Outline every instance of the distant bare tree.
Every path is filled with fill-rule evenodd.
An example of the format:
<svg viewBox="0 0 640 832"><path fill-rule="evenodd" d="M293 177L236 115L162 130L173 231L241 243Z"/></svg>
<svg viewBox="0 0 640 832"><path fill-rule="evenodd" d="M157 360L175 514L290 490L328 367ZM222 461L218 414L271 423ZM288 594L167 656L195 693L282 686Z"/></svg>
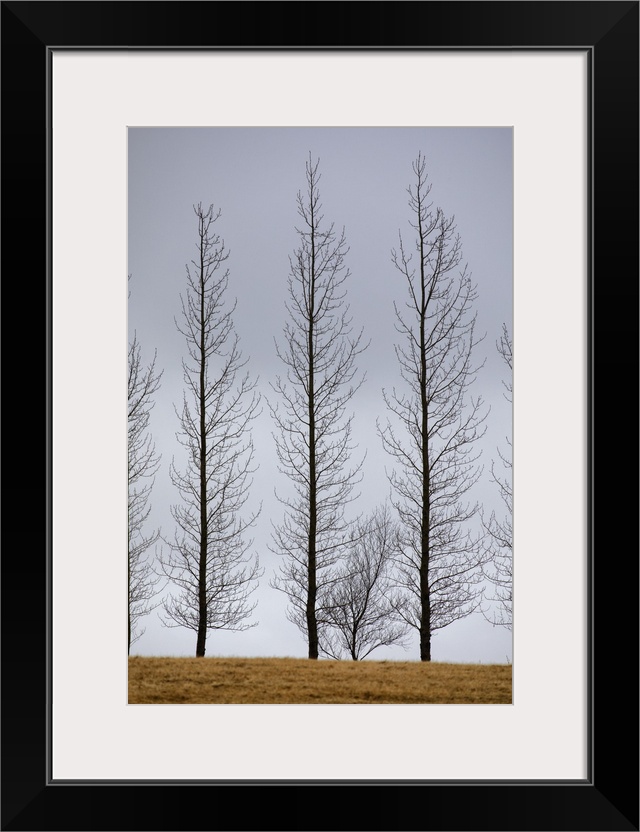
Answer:
<svg viewBox="0 0 640 832"><path fill-rule="evenodd" d="M511 630L513 621L513 563L512 540L512 468L511 439L506 437L509 450L505 455L498 448L498 454L505 472L501 477L496 471L495 461L491 467L492 479L505 506L507 513L501 521L493 511L488 521L482 520L489 540L488 544L491 557L485 568L485 574L495 589L495 594L487 598L496 603L497 607L493 614L484 616L492 623ZM502 382L506 389L505 398L512 404L512 382L513 360L512 342L506 324L503 324L501 337L496 346L509 370L508 380Z"/></svg>
<svg viewBox="0 0 640 832"><path fill-rule="evenodd" d="M154 404L153 397L159 388L162 372L158 373L156 369L157 350L150 363L144 366L141 347L134 332L133 340L129 342L128 355L128 651L145 631L137 627L139 619L151 612L158 605L152 603L157 591L158 578L149 557L149 550L159 538L159 531L144 531L151 509L149 501L154 481L160 462L149 429L150 414Z"/></svg>
<svg viewBox="0 0 640 832"><path fill-rule="evenodd" d="M177 527L175 538L161 557L162 571L181 592L176 596L171 595L164 601L165 625L189 628L196 633L196 657L205 656L207 634L212 630L243 630L256 625L246 621L257 604L248 601L261 573L257 558L247 554L252 543L245 534L255 521L257 513L241 518L241 512L248 498L254 447L249 433L250 423L256 414L258 399L248 373L240 375L247 362L242 359L232 321L235 304L226 309L224 299L229 272L224 266L229 254L213 227L220 215L211 205L206 211L200 203L194 209L198 223L197 256L187 267L187 296L182 298L182 324L176 323L178 331L186 338L189 358L182 361L185 389L181 411L175 410L181 423L178 438L189 454L186 469L181 472L173 461L169 473L184 502L171 508Z"/></svg>
<svg viewBox="0 0 640 832"><path fill-rule="evenodd" d="M396 614L391 599L394 583L393 568L399 545L398 532L387 505L377 509L367 518L356 523L348 546L346 558L341 563L327 597L322 630L321 652L334 659L349 657L355 661L363 659L379 647L395 645L407 646L406 637L410 627Z"/></svg>
<svg viewBox="0 0 640 832"><path fill-rule="evenodd" d="M476 316L471 311L477 295L466 266L461 267L461 242L452 217L447 218L441 208L432 208L425 159L420 153L412 165L416 184L408 189L412 219L409 226L416 232L412 253L406 249L399 232L399 250L392 250L392 262L404 280L408 296L403 313L395 304L396 329L403 337L403 344L395 347L405 390L383 391L385 403L394 420L379 428L383 445L398 464L389 476L403 531L403 552L399 562L400 578L395 603L405 622L419 631L421 661L430 661L432 633L475 611L480 603L483 553L480 541L472 535L470 524L479 507L464 502L464 497L480 475L473 443L483 435L482 424L485 418L482 400L467 397L479 368L473 361Z"/></svg>
<svg viewBox="0 0 640 832"><path fill-rule="evenodd" d="M284 345L276 345L277 355L286 367L286 378L278 377L272 386L281 401L270 407L278 432L274 436L281 471L287 475L293 486L293 496L279 497L286 510L284 521L273 529L273 550L285 559L271 585L287 594L290 604L287 616L308 639L308 658L317 660L319 653L318 612L325 602L324 597L332 584L334 567L350 532L344 514L362 465L350 466L352 416L345 414L346 406L364 379L356 380L356 358L362 350L361 333L353 337L344 284L350 274L344 263L347 250L344 231L337 233L333 224L324 227L319 194L319 161L313 162L310 155L306 165L306 193L299 192L297 198L301 227L296 229L301 244L290 261L289 298L286 307L290 317L284 328Z"/></svg>

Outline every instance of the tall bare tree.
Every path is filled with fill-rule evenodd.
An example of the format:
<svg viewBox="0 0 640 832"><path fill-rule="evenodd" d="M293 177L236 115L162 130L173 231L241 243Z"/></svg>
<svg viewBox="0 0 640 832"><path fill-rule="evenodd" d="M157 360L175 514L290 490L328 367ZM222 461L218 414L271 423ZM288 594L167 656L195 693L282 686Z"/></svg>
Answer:
<svg viewBox="0 0 640 832"><path fill-rule="evenodd" d="M197 257L186 266L187 280L186 296L181 296L182 312L181 325L176 321L177 330L186 338L189 359L182 361L185 389L181 411L176 410L180 422L179 441L186 448L188 460L182 471L172 462L170 476L183 502L171 508L177 528L175 538L161 558L163 572L180 591L177 595L170 594L164 602L165 625L189 628L196 633L196 657L205 656L207 635L213 630L243 630L256 625L247 621L256 604L248 600L261 573L257 557L248 554L252 541L245 536L258 514L241 515L251 482L253 449L249 428L258 406L255 384L246 372L232 320L235 304L227 307L225 300L229 271L225 266L229 253L213 226L220 216L211 205L205 210L200 203L194 209L198 222Z"/></svg>
<svg viewBox="0 0 640 832"><path fill-rule="evenodd" d="M419 632L421 661L431 661L432 633L473 612L480 605L482 550L479 538L472 534L470 524L479 507L465 502L465 497L480 475L473 443L483 434L482 423L486 417L481 398L469 397L469 390L479 368L473 361L476 316L471 310L477 295L466 266L462 266L461 242L453 220L429 201L431 186L428 182L425 159L420 153L412 165L415 181L408 189L414 242L407 250L399 231L399 250L392 250L392 262L402 277L408 295L403 311L395 304L396 328L404 340L395 348L404 387L383 393L390 417L384 427L378 426L383 445L398 464L390 474L395 504L403 529L403 551L399 562L400 578L395 604L407 623Z"/></svg>
<svg viewBox="0 0 640 832"><path fill-rule="evenodd" d="M287 475L292 485L292 495L278 496L285 509L284 522L274 527L273 550L285 558L271 585L289 595L288 617L307 638L309 659L319 658L319 613L334 579L333 571L350 530L344 516L363 462L351 467L353 416L346 413L347 404L364 379L357 380L356 358L362 350L362 332L353 336L345 285L350 273L344 262L348 250L344 230L338 234L333 224L324 225L319 192L319 160L312 162L311 154L306 164L306 191L297 193L299 246L290 260L287 310L290 316L284 327L284 343L276 346L277 354L287 369L285 378L278 377L272 386L280 401L270 407L277 430L274 435L281 472Z"/></svg>
<svg viewBox="0 0 640 832"><path fill-rule="evenodd" d="M490 558L485 568L485 574L493 586L494 594L487 599L496 603L496 607L491 615L484 615L490 622L511 630L513 622L513 561L512 538L512 468L511 439L507 437L508 452L504 453L498 448L498 452L504 472L501 474L496 471L496 462L492 462L491 470L492 480L506 509L506 515L499 521L494 510L488 520L482 520L488 539ZM513 357L512 342L507 326L503 324L501 336L496 346L509 371L508 380L502 382L506 390L505 397L512 404L512 383Z"/></svg>
<svg viewBox="0 0 640 832"><path fill-rule="evenodd" d="M391 600L395 581L393 571L399 545L398 532L387 505L374 510L370 516L355 523L345 559L341 563L329 592L325 611L321 652L334 659L348 657L355 661L363 659L381 646L408 646L406 639L409 627L403 619L397 615Z"/></svg>
<svg viewBox="0 0 640 832"><path fill-rule="evenodd" d="M159 388L162 372L158 373L156 369L157 351L146 367L142 357L142 350L135 333L133 339L129 342L128 353L128 652L145 630L138 628L139 619L149 614L157 605L152 602L157 593L158 578L149 557L149 551L159 538L160 530L146 530L147 521L151 511L150 498L155 476L160 465L160 457L156 452L149 428L150 415L154 405L154 395Z"/></svg>

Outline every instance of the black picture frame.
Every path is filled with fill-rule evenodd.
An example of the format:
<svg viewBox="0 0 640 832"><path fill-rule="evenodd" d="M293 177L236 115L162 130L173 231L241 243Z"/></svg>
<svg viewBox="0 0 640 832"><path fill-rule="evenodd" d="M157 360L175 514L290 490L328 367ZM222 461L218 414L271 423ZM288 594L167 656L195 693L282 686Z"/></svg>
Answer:
<svg viewBox="0 0 640 832"><path fill-rule="evenodd" d="M294 830L638 830L638 580L637 493L625 471L637 472L637 391L638 277L638 2L479 2L2 2L2 254L4 302L17 326L9 329L3 364L10 443L5 443L5 516L2 567L2 830L175 830L179 829ZM50 114L49 64L52 48L388 48L549 50L573 48L589 52L591 107L589 210L591 229L589 273L589 576L589 773L585 782L544 781L378 782L197 783L153 781L55 783L49 780L50 638L49 572L51 561L51 240L49 148Z"/></svg>

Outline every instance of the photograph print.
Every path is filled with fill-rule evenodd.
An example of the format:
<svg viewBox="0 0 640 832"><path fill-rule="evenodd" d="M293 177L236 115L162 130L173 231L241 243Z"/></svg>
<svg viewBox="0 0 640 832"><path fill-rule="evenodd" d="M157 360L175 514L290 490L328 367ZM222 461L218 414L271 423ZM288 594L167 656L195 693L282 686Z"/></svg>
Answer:
<svg viewBox="0 0 640 832"><path fill-rule="evenodd" d="M128 299L128 703L133 704L511 704L513 649L512 423L513 361L513 130L508 127L128 128L128 263L125 289Z"/></svg>

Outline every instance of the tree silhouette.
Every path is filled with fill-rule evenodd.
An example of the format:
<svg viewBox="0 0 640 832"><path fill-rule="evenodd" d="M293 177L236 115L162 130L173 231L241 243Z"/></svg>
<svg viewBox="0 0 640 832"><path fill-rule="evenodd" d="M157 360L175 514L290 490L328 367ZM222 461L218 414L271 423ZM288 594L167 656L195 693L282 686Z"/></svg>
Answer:
<svg viewBox="0 0 640 832"><path fill-rule="evenodd" d="M257 513L241 516L251 482L253 446L248 429L258 407L255 383L244 370L246 363L242 358L232 320L235 303L227 309L225 302L229 271L224 266L230 254L213 228L220 215L211 204L206 211L200 203L194 210L198 223L197 256L186 268L187 280L186 297L181 296L182 318L176 329L186 338L189 359L182 362L185 387L181 412L175 409L181 424L177 437L187 452L187 465L181 471L173 461L170 470L171 478L183 500L171 509L177 527L175 538L161 558L163 572L180 591L177 595L170 594L164 602L164 624L188 628L196 632L196 657L205 656L207 634L212 630L243 630L256 625L246 622L256 604L248 602L261 573L257 558L247 555L252 543L245 534L255 521Z"/></svg>
<svg viewBox="0 0 640 832"><path fill-rule="evenodd" d="M466 266L461 267L461 244L453 219L428 202L431 186L427 179L425 158L420 153L412 166L416 184L408 188L411 217L410 224L415 233L413 252L406 248L399 231L399 250L392 250L392 262L403 279L408 296L402 312L395 303L396 329L404 339L395 349L404 386L383 395L390 417L384 427L378 426L384 448L398 463L389 476L402 528L402 554L399 560L399 581L394 603L405 622L419 631L421 660L430 661L432 633L473 612L480 603L483 552L479 539L472 535L469 525L479 507L464 502L465 495L481 475L473 443L483 435L482 424L486 416L481 398L469 398L469 390L479 368L473 361L476 316L471 311L477 295Z"/></svg>
<svg viewBox="0 0 640 832"><path fill-rule="evenodd" d="M355 524L345 557L338 570L328 595L324 618L323 636L321 649L324 654L335 659L348 657L354 660L362 660L379 647L392 645L407 646L406 637L409 627L397 614L391 601L394 584L394 560L397 556L399 544L398 532L387 505L373 511L371 515Z"/></svg>
<svg viewBox="0 0 640 832"><path fill-rule="evenodd" d="M290 261L287 310L289 318L284 327L284 342L275 349L286 370L285 378L278 377L272 386L280 401L270 407L277 430L274 434L280 471L286 475L293 487L291 496L277 496L285 507L284 521L274 527L272 550L284 557L272 586L286 593L290 601L287 616L307 637L309 659L318 659L321 612L334 579L333 571L349 533L344 510L350 500L363 462L350 467L352 416L345 413L348 403L364 379L357 380L356 358L361 351L362 331L353 337L345 286L350 273L345 264L347 250L344 229L338 234L333 224L324 226L319 191L319 160L314 163L310 153L306 166L306 193L298 192L299 245Z"/></svg>
<svg viewBox="0 0 640 832"><path fill-rule="evenodd" d="M512 539L512 484L511 473L512 467L511 440L507 437L508 451L505 455L498 448L498 454L505 472L501 477L496 471L496 463L492 462L491 471L492 479L505 506L507 514L499 521L494 510L487 521L482 520L487 535L490 558L485 567L485 575L494 587L495 593L487 599L496 602L497 607L491 616L484 615L490 622L511 630L513 621L513 562ZM508 380L502 382L506 390L505 398L512 404L512 385L513 357L512 342L506 324L503 324L501 337L496 346L509 370Z"/></svg>
<svg viewBox="0 0 640 832"><path fill-rule="evenodd" d="M157 593L158 578L149 557L149 551L159 538L159 530L148 532L145 528L151 509L149 502L154 481L160 462L149 430L150 414L154 404L153 398L160 386L162 372L158 373L156 369L157 350L150 362L144 366L141 347L134 332L133 340L129 342L128 353L128 652L145 631L138 628L139 619L149 614L157 605L152 602Z"/></svg>

